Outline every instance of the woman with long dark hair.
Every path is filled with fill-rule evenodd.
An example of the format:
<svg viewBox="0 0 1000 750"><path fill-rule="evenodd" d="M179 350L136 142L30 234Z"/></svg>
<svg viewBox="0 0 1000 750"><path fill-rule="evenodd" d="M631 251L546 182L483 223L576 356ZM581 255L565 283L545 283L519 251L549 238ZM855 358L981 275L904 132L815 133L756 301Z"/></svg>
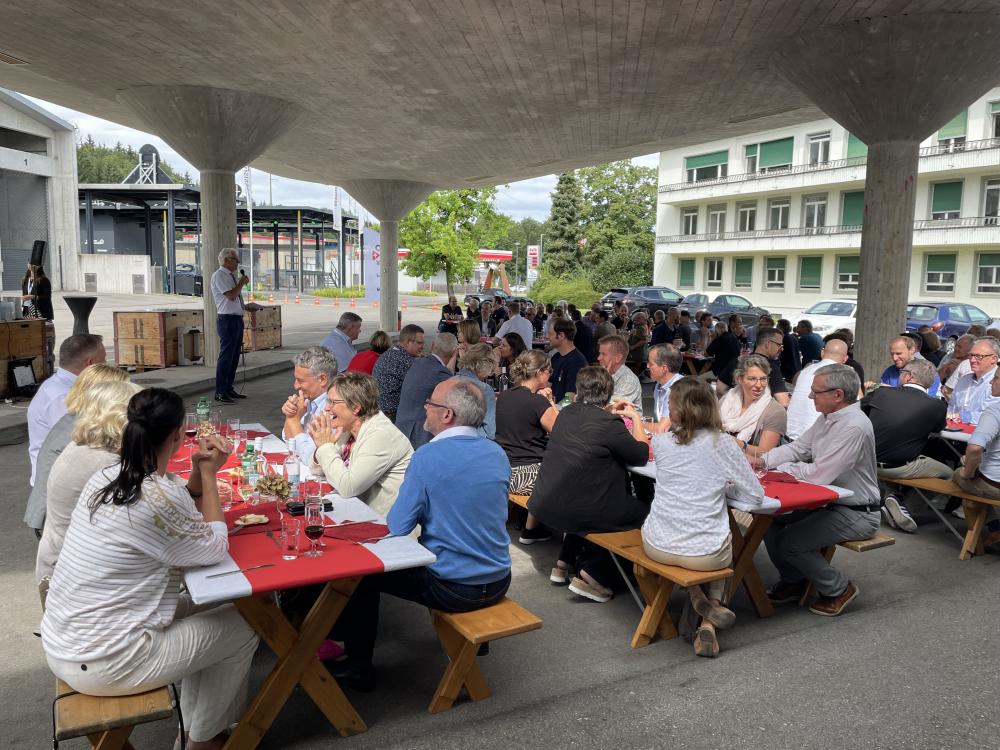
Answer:
<svg viewBox="0 0 1000 750"><path fill-rule="evenodd" d="M186 486L166 471L167 463L183 440L184 403L179 395L164 389L152 388L136 394L129 402L119 462L92 475L74 510L51 581L42 626L43 645L51 671L81 693L102 696L135 694L182 680L181 707L188 726L187 750L220 749L226 740L224 730L240 716L257 636L234 607L226 605L199 612L180 591L181 569L218 563L228 550L227 530L219 504L215 475L228 456L229 446L218 437L202 440L192 455L192 475Z"/></svg>
<svg viewBox="0 0 1000 750"><path fill-rule="evenodd" d="M52 301L52 290L51 283L41 265L28 265L28 271L22 281L22 309L26 304L28 308L27 317L40 317L51 321L54 316Z"/></svg>

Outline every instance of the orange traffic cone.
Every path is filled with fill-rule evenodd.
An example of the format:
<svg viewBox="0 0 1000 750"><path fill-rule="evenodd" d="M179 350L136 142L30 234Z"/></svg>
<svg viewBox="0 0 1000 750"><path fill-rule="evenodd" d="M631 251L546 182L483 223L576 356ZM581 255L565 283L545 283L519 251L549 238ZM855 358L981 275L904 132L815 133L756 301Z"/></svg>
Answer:
<svg viewBox="0 0 1000 750"><path fill-rule="evenodd" d="M404 310L408 308L408 303L406 299L403 299L402 301L402 305L401 305Z"/></svg>
<svg viewBox="0 0 1000 750"><path fill-rule="evenodd" d="M320 299L318 296L314 296L314 302L313 304L318 306L319 305L321 304Z"/></svg>
<svg viewBox="0 0 1000 750"><path fill-rule="evenodd" d="M274 302L274 296L273 292L269 294L269 303L273 304Z"/></svg>
<svg viewBox="0 0 1000 750"><path fill-rule="evenodd" d="M301 301L300 294L297 293L295 296L295 304L301 304Z"/></svg>
<svg viewBox="0 0 1000 750"><path fill-rule="evenodd" d="M333 297L333 306L339 308L341 303L341 302L339 297L335 297L334 299Z"/></svg>
<svg viewBox="0 0 1000 750"><path fill-rule="evenodd" d="M349 306L349 307L354 308L356 307L356 302L354 298L353 297L350 299Z"/></svg>
<svg viewBox="0 0 1000 750"><path fill-rule="evenodd" d="M252 303L255 301L254 293L252 290L249 294L249 302Z"/></svg>
<svg viewBox="0 0 1000 750"><path fill-rule="evenodd" d="M289 297L287 293L285 293L284 298L284 304L288 304L289 302Z"/></svg>
<svg viewBox="0 0 1000 750"><path fill-rule="evenodd" d="M379 301L377 300L376 300L372 302L372 304L374 308L378 309L379 305Z"/></svg>

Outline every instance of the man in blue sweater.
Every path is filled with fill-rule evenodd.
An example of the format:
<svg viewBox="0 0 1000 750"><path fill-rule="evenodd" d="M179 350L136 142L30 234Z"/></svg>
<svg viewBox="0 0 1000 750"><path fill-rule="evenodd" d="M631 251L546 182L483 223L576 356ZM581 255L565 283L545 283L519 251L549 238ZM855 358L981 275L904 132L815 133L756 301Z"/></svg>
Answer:
<svg viewBox="0 0 1000 750"><path fill-rule="evenodd" d="M486 408L483 396L476 384L466 378L452 378L437 385L425 405L425 429L435 437L413 454L398 496L387 517L390 534L397 536L409 535L418 524L422 527L419 542L438 557L430 566L366 577L354 593L341 620L348 659L332 665L331 674L343 683L361 690L373 690L375 681L372 660L377 630L380 591L447 612L471 611L497 603L504 597L511 580L510 540L506 528L510 465L504 451L494 442L480 436L478 430L485 417Z"/></svg>

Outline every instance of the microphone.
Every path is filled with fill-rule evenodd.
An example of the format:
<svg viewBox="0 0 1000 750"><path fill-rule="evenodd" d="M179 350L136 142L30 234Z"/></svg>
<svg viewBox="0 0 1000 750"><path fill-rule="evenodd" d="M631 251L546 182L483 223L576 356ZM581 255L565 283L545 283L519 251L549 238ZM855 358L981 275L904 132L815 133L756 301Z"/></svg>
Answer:
<svg viewBox="0 0 1000 750"><path fill-rule="evenodd" d="M241 276L246 276L245 270L241 268L240 271Z"/></svg>

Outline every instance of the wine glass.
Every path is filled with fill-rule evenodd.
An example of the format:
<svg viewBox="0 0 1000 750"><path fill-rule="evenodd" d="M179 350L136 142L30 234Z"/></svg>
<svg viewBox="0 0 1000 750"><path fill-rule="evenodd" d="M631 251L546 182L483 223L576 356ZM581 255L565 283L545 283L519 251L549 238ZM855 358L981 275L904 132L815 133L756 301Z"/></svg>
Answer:
<svg viewBox="0 0 1000 750"><path fill-rule="evenodd" d="M194 446L194 439L197 433L199 422L197 414L192 412L186 414L184 424L185 446L190 447Z"/></svg>
<svg viewBox="0 0 1000 750"><path fill-rule="evenodd" d="M310 540L310 549L306 552L304 556L309 557L318 557L323 555L323 552L317 548L317 542L323 535L325 530L324 523L323 507L322 502L315 502L311 500L305 505L305 525L304 529L306 537Z"/></svg>

